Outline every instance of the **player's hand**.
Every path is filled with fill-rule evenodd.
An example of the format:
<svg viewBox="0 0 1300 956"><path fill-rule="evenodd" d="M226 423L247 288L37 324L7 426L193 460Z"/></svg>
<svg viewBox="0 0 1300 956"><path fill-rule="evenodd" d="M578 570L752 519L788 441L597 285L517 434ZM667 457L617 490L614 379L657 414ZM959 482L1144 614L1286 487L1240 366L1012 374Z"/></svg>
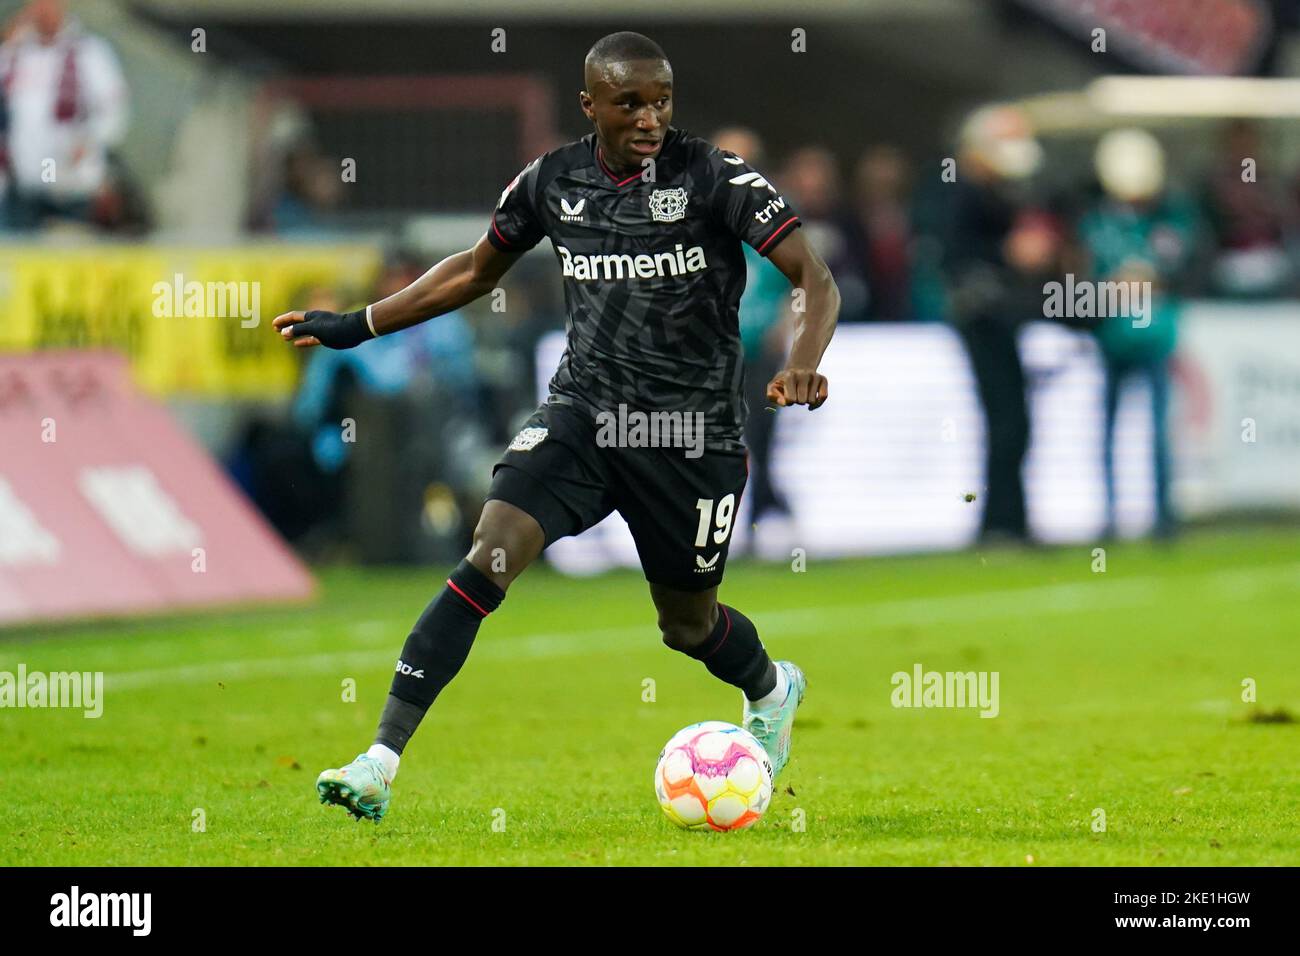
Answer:
<svg viewBox="0 0 1300 956"><path fill-rule="evenodd" d="M779 372L768 384L766 394L767 400L781 407L800 404L808 405L810 411L823 405L828 397L828 379L813 369L788 368Z"/></svg>
<svg viewBox="0 0 1300 956"><path fill-rule="evenodd" d="M334 349L346 349L354 347L373 337L366 322L364 310L342 314L321 310L295 311L279 315L273 321L272 325L286 341L291 341L295 347L309 347L321 345Z"/></svg>

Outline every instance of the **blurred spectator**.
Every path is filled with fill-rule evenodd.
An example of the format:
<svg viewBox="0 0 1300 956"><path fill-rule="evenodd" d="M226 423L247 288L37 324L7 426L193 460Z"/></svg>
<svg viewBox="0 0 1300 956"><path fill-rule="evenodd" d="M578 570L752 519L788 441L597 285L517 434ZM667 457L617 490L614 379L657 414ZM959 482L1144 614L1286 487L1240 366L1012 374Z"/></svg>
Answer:
<svg viewBox="0 0 1300 956"><path fill-rule="evenodd" d="M343 459L319 442L317 430L304 421L277 422L257 414L247 422L227 464L233 477L281 535L313 557L320 557L321 543L341 536L344 495ZM350 371L331 380L329 394L325 396L319 418L334 420L337 430L346 414L347 399L356 382ZM316 287L306 295L305 308L338 310L342 303L332 290Z"/></svg>
<svg viewBox="0 0 1300 956"><path fill-rule="evenodd" d="M469 311L474 331L476 365L485 395L484 409L485 423L490 429L489 441L494 445L504 445L523 425L524 420L536 410L538 389L537 345L546 333L564 328L564 310L551 293L554 285L548 262L527 259L517 264L501 282L502 297L498 311L496 296L491 296L480 306Z"/></svg>
<svg viewBox="0 0 1300 956"><path fill-rule="evenodd" d="M444 415L475 420L482 405L474 358L474 338L470 327L461 312L451 312L398 334L383 336L366 343L366 347L346 350L313 349L292 408L297 424L312 435L312 448L319 467L328 471L341 469L351 451L342 436L334 410L339 378L375 395L400 395L422 378L436 388ZM372 301L379 301L406 287L423 272L415 258L399 253L386 261ZM337 310L337 305L310 303L308 308Z"/></svg>
<svg viewBox="0 0 1300 956"><path fill-rule="evenodd" d="M956 181L945 185L950 190L946 221L941 228L943 263L949 282L949 317L962 338L970 360L986 424L986 489L980 534L983 541L1020 540L1028 536L1021 468L1030 437L1024 373L1016 341L1020 324L1042 315L1041 287L1033 280L1049 267L1055 250L1041 216L1022 216L1028 202L1018 189L1038 168L1042 153L1024 114L1010 107L989 107L972 114L961 131Z"/></svg>
<svg viewBox="0 0 1300 956"><path fill-rule="evenodd" d="M867 260L866 239L853 211L843 200L840 175L833 153L822 147L807 147L798 150L789 158L780 176L781 188L791 197L793 208L800 215L807 238L823 257L835 278L842 300L839 322L864 321L868 316L868 289L865 264Z"/></svg>
<svg viewBox="0 0 1300 956"><path fill-rule="evenodd" d="M1206 180L1204 192L1204 204L1213 238L1215 259L1213 266L1214 287L1217 292L1232 295L1270 295L1280 293L1291 280L1291 265L1284 246L1286 220L1282 194L1271 184L1277 181L1264 157L1258 125L1239 118L1226 125L1222 134L1221 149ZM1249 171L1242 165L1245 160L1251 161Z"/></svg>
<svg viewBox="0 0 1300 956"><path fill-rule="evenodd" d="M0 85L3 89L6 187L4 220L9 229L22 230L38 228L50 219L60 218L89 223L122 212L110 168L110 150L123 139L128 123L128 94L115 53L103 39L85 32L76 19L67 16L62 0L33 0L7 26L5 43L0 49Z"/></svg>
<svg viewBox="0 0 1300 956"><path fill-rule="evenodd" d="M399 503L371 510L397 521L420 515L420 489L438 487L444 500L476 479L479 446L483 444L480 416L482 393L475 369L474 338L462 313L452 312L397 334L380 337L359 348L343 351L311 349L287 423L253 420L245 430L230 464L231 471L279 532L303 550L318 557L344 541L372 538L360 508L370 491L351 495L353 455L363 427L370 452L366 464L392 486L411 491ZM370 302L379 300L409 285L423 270L414 258L400 253L387 259ZM337 311L358 305L343 302L333 291L321 288L310 291L304 308ZM391 541L391 552L375 544L371 557L411 557L412 542Z"/></svg>
<svg viewBox="0 0 1300 956"><path fill-rule="evenodd" d="M873 320L898 321L912 319L911 286L912 229L910 200L910 179L904 154L896 147L882 144L864 152L857 165L855 185L857 215L865 237L866 277L870 296L866 313Z"/></svg>
<svg viewBox="0 0 1300 956"><path fill-rule="evenodd" d="M756 538L773 539L764 552L785 551L783 538L790 534L788 505L772 479L770 468L773 435L776 416L767 410L766 386L784 365L787 349L786 304L790 290L789 281L773 264L747 244L742 242L747 268L746 287L739 304L739 322L745 365L744 396L749 411L744 438L749 451L749 488L751 523L758 526ZM762 140L751 129L736 127L719 130L711 137L714 144L745 159L750 165L761 168L766 160ZM803 207L796 205L796 210L803 216Z"/></svg>
<svg viewBox="0 0 1300 956"><path fill-rule="evenodd" d="M327 215L339 206L342 198L342 181L339 164L303 145L288 151L284 159L284 177L282 190L276 199L266 226L271 230L282 235L314 231L328 225Z"/></svg>
<svg viewBox="0 0 1300 956"><path fill-rule="evenodd" d="M1196 218L1191 205L1166 192L1164 151L1154 137L1141 129L1114 130L1100 140L1095 155L1096 171L1106 197L1080 220L1079 235L1092 261L1091 275L1095 281L1146 282L1151 291L1145 316L1125 315L1103 317L1097 326L1097 338L1106 367L1104 465L1108 509L1106 535L1115 535L1114 429L1120 391L1128 379L1144 380L1149 386L1152 407L1158 536L1172 534L1176 524L1171 504L1168 424L1169 360L1175 345L1179 305L1171 290L1190 259L1195 244Z"/></svg>
<svg viewBox="0 0 1300 956"><path fill-rule="evenodd" d="M329 156L318 144L318 135L310 112L293 98L278 98L261 106L253 136L253 148L250 164L247 222L250 231L282 234L313 233L338 230L338 224L332 220L344 202L345 168L338 158Z"/></svg>
<svg viewBox="0 0 1300 956"><path fill-rule="evenodd" d="M153 218L141 184L130 173L116 153L110 152L108 156L108 170L106 186L97 195L92 208L91 219L94 224L107 231L119 234L142 235L151 228Z"/></svg>

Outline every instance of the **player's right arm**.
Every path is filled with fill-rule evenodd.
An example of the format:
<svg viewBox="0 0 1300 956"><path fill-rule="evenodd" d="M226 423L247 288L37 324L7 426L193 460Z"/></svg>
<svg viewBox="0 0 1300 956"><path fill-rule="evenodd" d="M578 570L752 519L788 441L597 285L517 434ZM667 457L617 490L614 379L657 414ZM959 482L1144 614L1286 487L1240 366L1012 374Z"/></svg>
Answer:
<svg viewBox="0 0 1300 956"><path fill-rule="evenodd" d="M401 330L462 307L495 288L500 279L524 253L504 252L492 244L485 236L472 248L447 257L405 288L363 310L344 314L322 311L293 311L276 317L272 326L296 347L325 346L338 349L353 347L373 337Z"/></svg>

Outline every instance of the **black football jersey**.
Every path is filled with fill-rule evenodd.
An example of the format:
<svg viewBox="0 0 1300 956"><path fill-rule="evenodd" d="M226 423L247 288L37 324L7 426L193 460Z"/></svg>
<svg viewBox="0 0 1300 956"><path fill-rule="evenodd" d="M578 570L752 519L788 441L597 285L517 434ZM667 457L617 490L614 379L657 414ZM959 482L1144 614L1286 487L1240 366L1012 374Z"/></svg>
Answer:
<svg viewBox="0 0 1300 956"><path fill-rule="evenodd" d="M502 251L521 252L549 237L561 267L567 312L565 353L550 383L550 401L572 404L593 415L625 405L628 411L703 413L707 449L739 452L744 418L742 349L738 328L738 304L745 286L746 267L741 240L766 256L801 224L792 207L768 180L740 157L672 126L650 171L617 175L606 165L594 132L531 161L503 191L488 231L489 242Z"/></svg>

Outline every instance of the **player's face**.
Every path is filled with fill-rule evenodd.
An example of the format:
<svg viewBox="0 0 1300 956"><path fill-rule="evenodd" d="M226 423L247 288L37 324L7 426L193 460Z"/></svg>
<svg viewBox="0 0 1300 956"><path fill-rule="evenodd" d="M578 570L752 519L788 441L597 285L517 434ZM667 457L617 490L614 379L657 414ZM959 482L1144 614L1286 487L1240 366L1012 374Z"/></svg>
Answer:
<svg viewBox="0 0 1300 956"><path fill-rule="evenodd" d="M594 123L599 141L608 158L622 168L640 167L646 158L658 156L673 113L671 66L664 60L640 60L608 64L595 75L581 98L582 110Z"/></svg>

